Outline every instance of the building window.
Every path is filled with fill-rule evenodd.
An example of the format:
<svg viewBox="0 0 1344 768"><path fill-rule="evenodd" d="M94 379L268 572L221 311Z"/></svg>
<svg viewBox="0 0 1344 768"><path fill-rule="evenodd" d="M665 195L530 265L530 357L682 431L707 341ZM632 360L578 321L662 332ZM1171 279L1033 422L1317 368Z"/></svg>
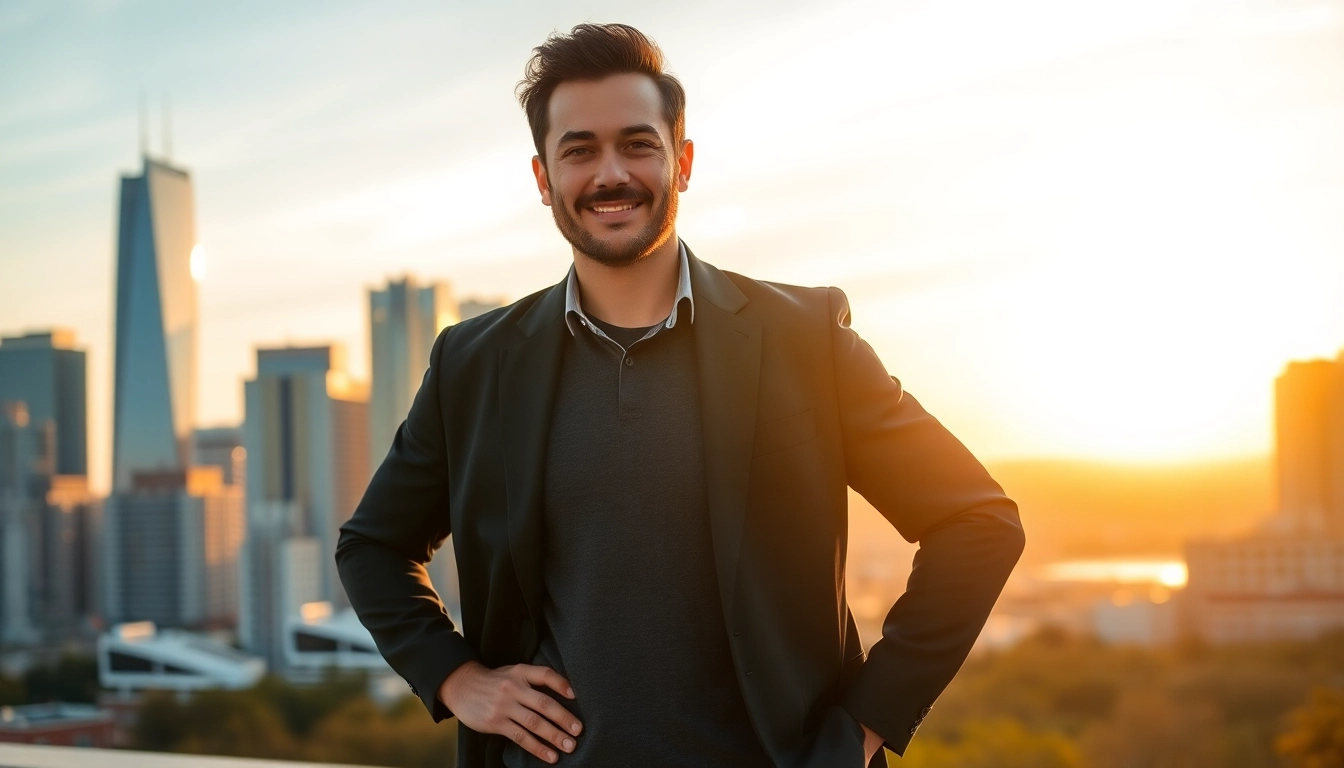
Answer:
<svg viewBox="0 0 1344 768"><path fill-rule="evenodd" d="M295 646L297 651L302 652L335 652L338 650L337 643L334 639L322 637L304 632L295 632Z"/></svg>
<svg viewBox="0 0 1344 768"><path fill-rule="evenodd" d="M153 664L149 659L117 651L110 651L109 656L109 667L112 672L142 672L147 673L153 671Z"/></svg>

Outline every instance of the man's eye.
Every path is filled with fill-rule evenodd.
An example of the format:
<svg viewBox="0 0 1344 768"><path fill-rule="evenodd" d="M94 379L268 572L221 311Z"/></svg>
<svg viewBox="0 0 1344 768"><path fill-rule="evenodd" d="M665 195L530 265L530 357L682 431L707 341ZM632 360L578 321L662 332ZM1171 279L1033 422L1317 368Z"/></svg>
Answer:
<svg viewBox="0 0 1344 768"><path fill-rule="evenodd" d="M646 141L641 140L637 140L630 143L631 148L640 149L647 149L654 148L652 144Z"/></svg>
<svg viewBox="0 0 1344 768"><path fill-rule="evenodd" d="M573 156L578 154L585 153L589 152L588 148L584 147L575 147L568 150L563 154L566 156Z"/></svg>

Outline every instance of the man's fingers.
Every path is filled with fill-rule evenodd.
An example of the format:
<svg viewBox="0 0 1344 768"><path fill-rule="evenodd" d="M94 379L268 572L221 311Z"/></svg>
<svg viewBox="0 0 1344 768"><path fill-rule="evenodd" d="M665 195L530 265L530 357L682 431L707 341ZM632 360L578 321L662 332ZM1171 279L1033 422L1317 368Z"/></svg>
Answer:
<svg viewBox="0 0 1344 768"><path fill-rule="evenodd" d="M512 720L525 726L529 732L548 744L566 753L572 752L576 745L575 738L561 730L550 720L535 710L520 704L512 714ZM546 694L538 694L544 697Z"/></svg>
<svg viewBox="0 0 1344 768"><path fill-rule="evenodd" d="M552 722L571 735L577 736L582 730L581 724L577 717L543 691L535 691L530 700L524 701L525 705L544 715Z"/></svg>
<svg viewBox="0 0 1344 768"><path fill-rule="evenodd" d="M551 688L561 695L573 699L574 695L572 688L567 680L556 671L548 667L532 665L519 665L523 670L525 678L529 683L538 686L545 686Z"/></svg>
<svg viewBox="0 0 1344 768"><path fill-rule="evenodd" d="M505 735L514 741L523 749L537 757L549 763L555 763L558 759L557 753L530 733L524 725L515 721L511 721L506 725Z"/></svg>

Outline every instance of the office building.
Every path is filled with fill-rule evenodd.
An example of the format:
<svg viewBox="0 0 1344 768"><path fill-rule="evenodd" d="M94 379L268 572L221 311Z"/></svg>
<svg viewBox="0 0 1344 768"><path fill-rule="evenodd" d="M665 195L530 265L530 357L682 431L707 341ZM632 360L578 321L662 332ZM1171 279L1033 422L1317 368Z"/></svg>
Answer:
<svg viewBox="0 0 1344 768"><path fill-rule="evenodd" d="M371 375L369 410L371 423L369 428L371 471L381 462L391 444L397 428L405 418L422 381L434 340L443 327L458 322L458 309L448 284L440 282L420 286L413 277L407 276L399 280L390 280L385 288L369 291Z"/></svg>
<svg viewBox="0 0 1344 768"><path fill-rule="evenodd" d="M11 645L32 645L40 640L36 619L33 549L37 539L40 510L34 498L34 481L47 469L42 466L49 461L50 429L43 432L30 422L25 404L21 402L0 403L0 643Z"/></svg>
<svg viewBox="0 0 1344 768"><path fill-rule="evenodd" d="M215 689L243 689L255 685L267 671L264 662L201 634L157 627L151 622L135 622L117 626L100 636L96 645L100 686L121 692L124 700L135 690L168 690L182 692Z"/></svg>
<svg viewBox="0 0 1344 768"><path fill-rule="evenodd" d="M306 535L307 526L304 511L299 501L261 501L248 503L247 537L241 561L242 592L239 639L243 647L265 660L271 669L282 670L286 665L284 633L287 619L299 613L303 605L321 600L322 578L327 560L316 537Z"/></svg>
<svg viewBox="0 0 1344 768"><path fill-rule="evenodd" d="M89 704L51 702L16 706L0 706L0 743L12 743L72 747L84 747L108 749L114 746L115 719L111 712Z"/></svg>
<svg viewBox="0 0 1344 768"><path fill-rule="evenodd" d="M1344 536L1344 361L1316 360L1290 363L1275 383L1276 464L1279 488L1279 528L1285 532L1307 535Z"/></svg>
<svg viewBox="0 0 1344 768"><path fill-rule="evenodd" d="M468 320L504 306L506 300L502 298L496 299L490 299L477 297L462 300L459 304L459 312L460 320Z"/></svg>
<svg viewBox="0 0 1344 768"><path fill-rule="evenodd" d="M83 475L55 475L48 479L40 521L40 543L35 551L40 559L40 567L36 573L37 615L48 639L55 641L76 636L88 636L101 610L98 590L101 556L101 504L89 490L87 477Z"/></svg>
<svg viewBox="0 0 1344 768"><path fill-rule="evenodd" d="M113 418L113 490L120 491L131 488L135 472L184 470L192 465L192 431L195 424L198 318L196 276L202 256L196 242L193 187L188 172L145 156L141 175L121 178L116 271Z"/></svg>
<svg viewBox="0 0 1344 768"><path fill-rule="evenodd" d="M207 466L218 467L222 473L223 482L227 485L244 485L244 475L246 463L246 452L243 446L242 428L238 426L227 426L223 427L199 428L194 430L194 466Z"/></svg>
<svg viewBox="0 0 1344 768"><path fill-rule="evenodd" d="M221 471L214 467L198 467L186 471L136 472L131 488L113 495L106 502L104 517L105 600L108 619L114 622L150 621L165 627L230 627L235 624L238 610L238 558L244 533L243 490L223 484Z"/></svg>
<svg viewBox="0 0 1344 768"><path fill-rule="evenodd" d="M336 572L333 553L341 524L350 517L364 492L369 478L367 390L345 375L342 348L334 346L258 349L256 379L245 382L244 444L249 468L246 477L248 517L243 572L243 637L247 648L275 662L281 660L281 641L285 617L303 603L323 599L344 608L348 603Z"/></svg>
<svg viewBox="0 0 1344 768"><path fill-rule="evenodd" d="M87 475L87 437L86 352L76 348L73 331L55 329L25 335L0 338L0 402L24 402L30 422L37 425L52 424L54 461L51 473L65 475Z"/></svg>
<svg viewBox="0 0 1344 768"><path fill-rule="evenodd" d="M1276 464L1279 484L1279 509L1257 532L1234 540L1189 542L1187 546L1188 584L1186 592L1188 630L1213 642L1244 642L1286 638L1305 639L1344 626L1344 358L1290 363L1275 383Z"/></svg>
<svg viewBox="0 0 1344 768"><path fill-rule="evenodd" d="M371 635L351 609L333 613L330 603L312 602L303 605L286 620L284 638L285 667L289 679L296 682L318 682L332 668L345 671L357 670L381 677L397 677L378 651ZM404 687L398 686L399 691L405 691Z"/></svg>

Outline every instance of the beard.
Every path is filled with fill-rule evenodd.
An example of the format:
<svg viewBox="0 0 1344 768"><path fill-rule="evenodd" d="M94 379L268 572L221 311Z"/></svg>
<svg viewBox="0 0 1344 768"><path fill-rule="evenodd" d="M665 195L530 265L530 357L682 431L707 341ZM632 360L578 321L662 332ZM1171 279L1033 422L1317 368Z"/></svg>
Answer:
<svg viewBox="0 0 1344 768"><path fill-rule="evenodd" d="M594 205L627 202L648 206L653 204L653 195L646 190L627 187L599 191L581 196L572 205L552 188L552 213L557 227L566 240L578 251L598 262L611 267L627 267L643 259L665 243L673 231L678 205L678 191L673 183L668 188L660 203L652 210L648 223L630 238L618 243L609 243L600 239L581 223L582 211Z"/></svg>

